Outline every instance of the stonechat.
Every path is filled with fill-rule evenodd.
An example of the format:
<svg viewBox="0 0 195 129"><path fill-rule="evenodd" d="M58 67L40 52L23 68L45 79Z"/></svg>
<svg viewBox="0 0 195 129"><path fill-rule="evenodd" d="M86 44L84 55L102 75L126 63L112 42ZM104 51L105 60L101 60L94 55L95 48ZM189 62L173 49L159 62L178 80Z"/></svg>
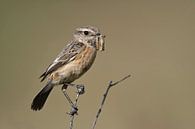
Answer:
<svg viewBox="0 0 195 129"><path fill-rule="evenodd" d="M104 49L105 40L105 36L101 34L99 29L95 27L91 26L87 26L83 27L77 28L73 35L73 40L69 42L66 46L56 58L48 67L45 71L40 77L41 78L41 82L47 78L47 82L45 86L35 97L31 105L31 109L36 111L42 109L48 97L48 96L54 87L54 86L61 85L66 85L70 84L74 81L80 77L86 72L87 72L92 65L95 59L98 50L99 51L103 51Z"/></svg>

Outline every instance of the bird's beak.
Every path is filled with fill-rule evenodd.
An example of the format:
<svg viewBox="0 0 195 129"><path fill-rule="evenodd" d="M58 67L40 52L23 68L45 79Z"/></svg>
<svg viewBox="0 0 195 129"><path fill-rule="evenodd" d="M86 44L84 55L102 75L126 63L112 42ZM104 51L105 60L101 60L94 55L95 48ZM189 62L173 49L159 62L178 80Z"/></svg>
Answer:
<svg viewBox="0 0 195 129"><path fill-rule="evenodd" d="M102 51L106 50L105 49L105 37L107 36L103 35L99 35L101 36L98 36L98 40L96 45L97 49L97 50Z"/></svg>

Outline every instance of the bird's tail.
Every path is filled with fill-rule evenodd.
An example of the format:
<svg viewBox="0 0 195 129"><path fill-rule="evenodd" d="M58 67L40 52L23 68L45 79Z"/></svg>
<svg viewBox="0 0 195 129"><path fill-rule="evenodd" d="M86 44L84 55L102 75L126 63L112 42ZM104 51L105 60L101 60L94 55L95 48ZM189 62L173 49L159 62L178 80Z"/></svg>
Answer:
<svg viewBox="0 0 195 129"><path fill-rule="evenodd" d="M32 104L31 105L31 109L35 111L40 110L42 109L50 93L53 88L53 83L52 85L50 81L48 84L47 82L47 85L37 94L33 100Z"/></svg>

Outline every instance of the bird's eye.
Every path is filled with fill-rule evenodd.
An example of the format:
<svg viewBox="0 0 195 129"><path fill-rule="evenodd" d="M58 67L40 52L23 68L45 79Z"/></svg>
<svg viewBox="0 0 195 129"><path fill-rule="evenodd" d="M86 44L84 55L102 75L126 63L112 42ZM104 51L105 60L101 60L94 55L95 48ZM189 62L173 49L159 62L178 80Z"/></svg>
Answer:
<svg viewBox="0 0 195 129"><path fill-rule="evenodd" d="M87 35L90 33L88 31L84 31L84 34Z"/></svg>

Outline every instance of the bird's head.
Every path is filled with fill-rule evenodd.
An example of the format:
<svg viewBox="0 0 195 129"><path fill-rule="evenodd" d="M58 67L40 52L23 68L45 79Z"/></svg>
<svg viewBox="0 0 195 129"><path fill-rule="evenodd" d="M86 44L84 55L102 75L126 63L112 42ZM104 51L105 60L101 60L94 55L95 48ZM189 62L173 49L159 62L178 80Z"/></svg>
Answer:
<svg viewBox="0 0 195 129"><path fill-rule="evenodd" d="M104 41L105 37L105 36L101 34L99 29L95 27L91 26L87 26L83 27L77 28L74 34L74 36L75 40L79 40L78 41L95 48L96 50L103 51L104 49L105 39Z"/></svg>

